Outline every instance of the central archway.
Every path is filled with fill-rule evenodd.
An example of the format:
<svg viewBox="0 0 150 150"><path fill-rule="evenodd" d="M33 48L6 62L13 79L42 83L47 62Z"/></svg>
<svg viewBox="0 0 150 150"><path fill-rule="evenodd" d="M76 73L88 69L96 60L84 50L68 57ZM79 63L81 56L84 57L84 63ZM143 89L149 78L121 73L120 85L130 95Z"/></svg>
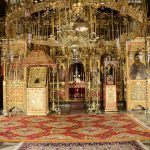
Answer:
<svg viewBox="0 0 150 150"><path fill-rule="evenodd" d="M84 86L85 78L85 73L83 64L80 62L76 63L74 63L70 65L69 70L69 99L78 100L84 100L85 98L85 84Z"/></svg>

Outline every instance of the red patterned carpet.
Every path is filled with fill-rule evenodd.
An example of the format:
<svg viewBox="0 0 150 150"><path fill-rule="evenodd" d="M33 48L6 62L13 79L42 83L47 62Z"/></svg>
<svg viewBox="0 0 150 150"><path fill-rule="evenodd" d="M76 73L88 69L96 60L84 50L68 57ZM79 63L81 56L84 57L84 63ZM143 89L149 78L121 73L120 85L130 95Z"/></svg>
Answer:
<svg viewBox="0 0 150 150"><path fill-rule="evenodd" d="M83 114L78 114L74 115L59 115L37 116L26 116L4 117L0 117L0 141L21 142L19 141L52 142L105 142L120 141L143 140L150 140L150 129L146 128L134 120L129 116L125 114L99 114L95 115Z"/></svg>

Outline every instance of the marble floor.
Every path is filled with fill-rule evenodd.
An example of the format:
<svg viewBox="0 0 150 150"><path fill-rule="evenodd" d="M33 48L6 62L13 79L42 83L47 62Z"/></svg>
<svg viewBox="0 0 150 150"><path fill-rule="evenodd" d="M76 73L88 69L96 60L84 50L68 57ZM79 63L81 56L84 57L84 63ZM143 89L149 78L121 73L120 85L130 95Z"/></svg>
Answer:
<svg viewBox="0 0 150 150"><path fill-rule="evenodd" d="M148 112L144 110L134 110L136 111L126 112L135 118L142 123L144 124L142 125L145 125L150 128L150 112ZM146 149L150 150L150 140L148 141L140 141L146 148Z"/></svg>
<svg viewBox="0 0 150 150"><path fill-rule="evenodd" d="M126 113L130 115L145 125L149 127L150 127L150 112L146 112L145 110L137 110L129 112L124 111L120 111L116 113ZM23 143L0 143L0 150L17 150L18 148ZM143 144L141 145L144 145L144 147L146 150L150 150L150 140L148 141L138 141Z"/></svg>

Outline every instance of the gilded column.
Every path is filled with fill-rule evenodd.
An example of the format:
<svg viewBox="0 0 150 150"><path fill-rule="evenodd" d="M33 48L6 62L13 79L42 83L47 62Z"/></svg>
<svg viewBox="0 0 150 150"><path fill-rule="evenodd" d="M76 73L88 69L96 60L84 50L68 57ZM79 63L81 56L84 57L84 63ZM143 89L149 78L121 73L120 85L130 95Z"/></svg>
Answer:
<svg viewBox="0 0 150 150"><path fill-rule="evenodd" d="M148 79L147 84L147 93L146 106L146 110L150 112L150 79Z"/></svg>

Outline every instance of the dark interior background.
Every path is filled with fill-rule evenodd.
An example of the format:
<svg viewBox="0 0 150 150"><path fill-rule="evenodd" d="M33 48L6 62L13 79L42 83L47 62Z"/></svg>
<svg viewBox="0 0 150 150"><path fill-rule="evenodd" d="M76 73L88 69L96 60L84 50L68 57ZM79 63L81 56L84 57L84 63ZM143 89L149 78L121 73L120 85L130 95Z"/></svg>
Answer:
<svg viewBox="0 0 150 150"><path fill-rule="evenodd" d="M0 17L4 17L5 16L5 12L6 4L5 0L0 0Z"/></svg>

